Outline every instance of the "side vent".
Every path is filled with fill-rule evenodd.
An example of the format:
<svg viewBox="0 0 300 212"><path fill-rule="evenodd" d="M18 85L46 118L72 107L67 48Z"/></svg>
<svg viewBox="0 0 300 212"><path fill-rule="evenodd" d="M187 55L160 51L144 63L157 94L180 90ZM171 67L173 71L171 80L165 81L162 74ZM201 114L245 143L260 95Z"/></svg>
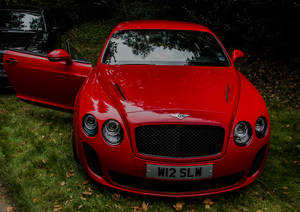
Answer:
<svg viewBox="0 0 300 212"><path fill-rule="evenodd" d="M121 89L117 83L115 83L115 87L116 87L120 95L122 96L123 100L126 100L126 98Z"/></svg>
<svg viewBox="0 0 300 212"><path fill-rule="evenodd" d="M228 102L229 96L229 94L230 88L228 84L227 86L226 98L226 102Z"/></svg>

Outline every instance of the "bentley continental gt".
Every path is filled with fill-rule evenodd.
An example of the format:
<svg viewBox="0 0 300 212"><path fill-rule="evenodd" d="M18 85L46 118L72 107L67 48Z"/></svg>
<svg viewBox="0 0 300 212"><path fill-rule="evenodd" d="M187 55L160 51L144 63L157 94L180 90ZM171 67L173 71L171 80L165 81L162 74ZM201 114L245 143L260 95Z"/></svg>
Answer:
<svg viewBox="0 0 300 212"><path fill-rule="evenodd" d="M4 67L19 99L74 112L73 127L73 148L75 157L93 180L110 187L121 190L146 195L177 197L185 197L207 195L230 191L246 186L258 178L262 170L268 153L270 142L270 120L265 102L257 90L234 66L236 59L245 56L241 50L234 50L230 56L214 33L206 27L198 24L172 21L132 21L118 24L110 34L99 57L98 63L93 68L88 62L73 60L68 53L60 49L54 50L46 56L15 50L7 50L4 55Z"/></svg>

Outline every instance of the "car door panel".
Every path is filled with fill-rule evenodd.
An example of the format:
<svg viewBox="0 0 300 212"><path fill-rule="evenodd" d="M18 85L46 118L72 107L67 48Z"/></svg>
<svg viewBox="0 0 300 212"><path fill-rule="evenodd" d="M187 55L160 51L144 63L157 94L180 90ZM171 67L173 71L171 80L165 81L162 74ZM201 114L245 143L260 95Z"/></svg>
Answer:
<svg viewBox="0 0 300 212"><path fill-rule="evenodd" d="M66 63L62 61L58 62L50 62L47 57L39 55L9 50L5 53L3 61L5 69L11 84L12 84L18 98L64 109L73 110L73 106L76 95L78 91L91 69L91 64L77 62L73 61L72 65L66 65Z"/></svg>

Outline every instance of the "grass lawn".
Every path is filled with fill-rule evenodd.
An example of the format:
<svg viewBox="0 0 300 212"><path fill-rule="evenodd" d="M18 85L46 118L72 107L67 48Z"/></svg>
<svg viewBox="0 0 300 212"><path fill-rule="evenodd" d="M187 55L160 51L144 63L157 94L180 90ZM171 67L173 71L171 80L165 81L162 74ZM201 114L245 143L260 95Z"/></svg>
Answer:
<svg viewBox="0 0 300 212"><path fill-rule="evenodd" d="M207 210L203 202L207 197L180 199L154 198L134 195L113 190L91 182L86 182L89 178L78 164L73 159L71 140L72 128L72 114L52 110L28 104L18 100L12 92L0 92L0 181L8 190L8 195L19 211L132 211L139 209L144 204L144 211L146 211L145 203L149 205L147 211L175 211L173 204L184 202L183 211L256 211L260 210L267 211L300 211L300 114L297 100L299 93L293 92L299 83L299 78L289 76L274 79L280 83L274 83L265 78L265 87L262 81L255 81L253 76L247 67L253 67L246 63L240 64L242 72L258 87L267 100L271 118L272 130L271 147L265 168L258 180L245 188L236 191L208 197L215 203ZM94 63L106 37L112 28L110 24L97 23L87 23L75 28L64 35L64 39L71 36L71 42ZM84 192L91 192L91 196L86 196ZM285 104L278 107L280 101ZM268 86L274 88L269 91Z"/></svg>

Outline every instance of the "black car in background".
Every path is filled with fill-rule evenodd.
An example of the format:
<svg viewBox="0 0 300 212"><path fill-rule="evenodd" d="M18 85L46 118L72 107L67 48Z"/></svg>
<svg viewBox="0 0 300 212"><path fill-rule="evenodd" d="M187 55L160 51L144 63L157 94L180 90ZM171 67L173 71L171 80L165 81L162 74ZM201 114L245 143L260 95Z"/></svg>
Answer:
<svg viewBox="0 0 300 212"><path fill-rule="evenodd" d="M6 49L11 48L43 55L47 55L51 50L58 48L60 44L57 29L52 20L46 15L44 10L34 10L12 9L0 9L0 88L10 87L3 65L3 55Z"/></svg>

